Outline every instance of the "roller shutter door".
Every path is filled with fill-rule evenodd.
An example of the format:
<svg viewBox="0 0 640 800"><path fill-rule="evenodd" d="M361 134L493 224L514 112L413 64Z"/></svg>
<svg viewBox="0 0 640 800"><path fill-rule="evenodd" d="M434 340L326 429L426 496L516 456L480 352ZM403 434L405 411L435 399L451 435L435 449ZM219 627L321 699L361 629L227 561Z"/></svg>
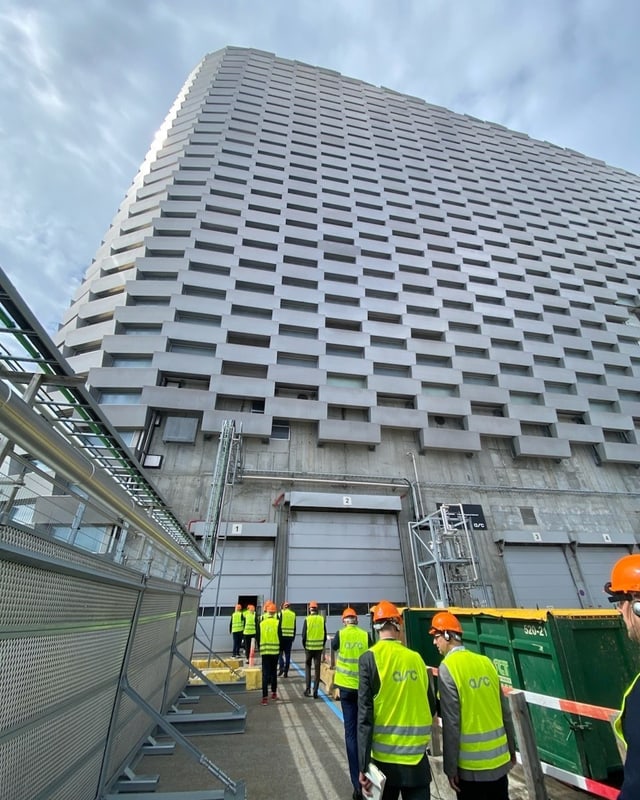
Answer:
<svg viewBox="0 0 640 800"><path fill-rule="evenodd" d="M607 596L604 592L604 585L609 579L612 566L620 558L629 554L629 547L607 546L578 546L576 553L577 559L589 597L586 605L601 608L612 609L611 604L607 601Z"/></svg>
<svg viewBox="0 0 640 800"><path fill-rule="evenodd" d="M561 546L547 545L526 546L507 545L504 550L504 560L517 607L530 608L579 608L581 604L578 597L577 591Z"/></svg>
<svg viewBox="0 0 640 800"><path fill-rule="evenodd" d="M203 590L199 605L207 607L234 607L239 595L256 595L268 600L271 593L273 562L273 541L249 541L235 540L228 538L225 547L221 575L213 579ZM214 622L214 617L207 616L198 618L198 637L205 642L212 642L214 651L229 649L231 645L231 636L228 630L229 618L224 616Z"/></svg>
<svg viewBox="0 0 640 800"><path fill-rule="evenodd" d="M288 599L292 602L307 602L310 598L325 602L369 602L377 597L399 601L406 599L406 589L399 543L399 535L396 514L371 511L349 511L292 509L288 545Z"/></svg>

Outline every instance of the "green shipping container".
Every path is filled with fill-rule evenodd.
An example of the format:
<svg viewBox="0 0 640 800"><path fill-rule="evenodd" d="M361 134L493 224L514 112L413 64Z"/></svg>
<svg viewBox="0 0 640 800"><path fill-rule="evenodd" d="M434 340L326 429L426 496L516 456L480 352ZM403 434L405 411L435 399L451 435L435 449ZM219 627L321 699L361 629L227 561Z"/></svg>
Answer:
<svg viewBox="0 0 640 800"><path fill-rule="evenodd" d="M504 685L539 693L562 699L574 700L615 709L619 708L624 691L638 671L638 653L629 640L620 615L616 612L596 609L574 610L497 609L449 608L459 619L463 629L463 643L470 649L488 656L493 662ZM620 778L622 767L613 731L609 723L557 710L528 704L541 760L572 773L598 780L608 780L617 784ZM406 644L420 653L429 666L438 666L441 659L429 633L432 617L440 609L422 609L406 608L404 612Z"/></svg>

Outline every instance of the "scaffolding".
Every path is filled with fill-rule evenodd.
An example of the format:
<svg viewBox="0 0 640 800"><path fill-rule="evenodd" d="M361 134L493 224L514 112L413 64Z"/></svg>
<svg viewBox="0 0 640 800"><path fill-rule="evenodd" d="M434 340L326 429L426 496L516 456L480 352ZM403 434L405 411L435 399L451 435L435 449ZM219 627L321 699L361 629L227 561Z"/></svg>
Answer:
<svg viewBox="0 0 640 800"><path fill-rule="evenodd" d="M485 607L489 605L489 591L482 578L475 543L469 529L470 517L466 515L462 504L441 504L437 511L409 524L411 550L420 605L424 607L445 607L452 605L463 607Z"/></svg>

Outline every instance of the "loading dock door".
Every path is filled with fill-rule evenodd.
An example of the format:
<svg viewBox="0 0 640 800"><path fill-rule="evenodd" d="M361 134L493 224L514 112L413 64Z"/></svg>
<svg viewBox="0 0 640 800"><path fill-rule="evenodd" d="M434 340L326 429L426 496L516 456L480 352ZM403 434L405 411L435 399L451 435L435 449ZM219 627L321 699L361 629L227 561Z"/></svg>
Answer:
<svg viewBox="0 0 640 800"><path fill-rule="evenodd" d="M577 608L581 607L576 588L567 563L562 547L558 545L539 545L533 546L508 544L504 550L504 560L517 607L530 608Z"/></svg>
<svg viewBox="0 0 640 800"><path fill-rule="evenodd" d="M305 603L312 599L328 602L369 602L374 599L385 598L396 601L404 601L407 594L400 551L397 518L395 514L370 511L340 511L320 509L314 510L297 508L291 510L288 550L288 601Z"/></svg>
<svg viewBox="0 0 640 800"><path fill-rule="evenodd" d="M221 574L210 580L203 588L200 605L213 611L217 607L225 609L224 616L217 619L212 616L198 617L198 635L202 642L210 643L214 651L223 650L230 648L231 638L228 627L230 614L240 595L268 599L271 595L274 544L272 540L260 541L245 541L228 538L225 545Z"/></svg>
<svg viewBox="0 0 640 800"><path fill-rule="evenodd" d="M586 590L589 594L586 605L598 608L605 608L610 610L614 607L608 602L607 596L604 591L604 583L609 580L612 567L619 558L629 554L629 548L616 546L589 546L579 545L576 551L576 556L584 581Z"/></svg>

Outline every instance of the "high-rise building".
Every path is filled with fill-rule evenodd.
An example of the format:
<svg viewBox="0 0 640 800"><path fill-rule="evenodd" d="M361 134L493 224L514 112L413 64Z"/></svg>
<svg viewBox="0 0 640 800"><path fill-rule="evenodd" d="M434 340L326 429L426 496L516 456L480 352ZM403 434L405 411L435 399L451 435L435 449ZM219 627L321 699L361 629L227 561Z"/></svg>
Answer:
<svg viewBox="0 0 640 800"><path fill-rule="evenodd" d="M204 597L204 614L253 596L303 604L313 598L333 617L348 603L362 609L382 596L398 602L452 601L495 605L599 606L610 563L640 541L640 178L581 154L327 70L251 49L229 47L205 57L189 77L160 129L63 321L56 341L163 492L196 534L206 528L219 435L225 420L233 420L242 434L242 465L225 498L220 574Z"/></svg>

